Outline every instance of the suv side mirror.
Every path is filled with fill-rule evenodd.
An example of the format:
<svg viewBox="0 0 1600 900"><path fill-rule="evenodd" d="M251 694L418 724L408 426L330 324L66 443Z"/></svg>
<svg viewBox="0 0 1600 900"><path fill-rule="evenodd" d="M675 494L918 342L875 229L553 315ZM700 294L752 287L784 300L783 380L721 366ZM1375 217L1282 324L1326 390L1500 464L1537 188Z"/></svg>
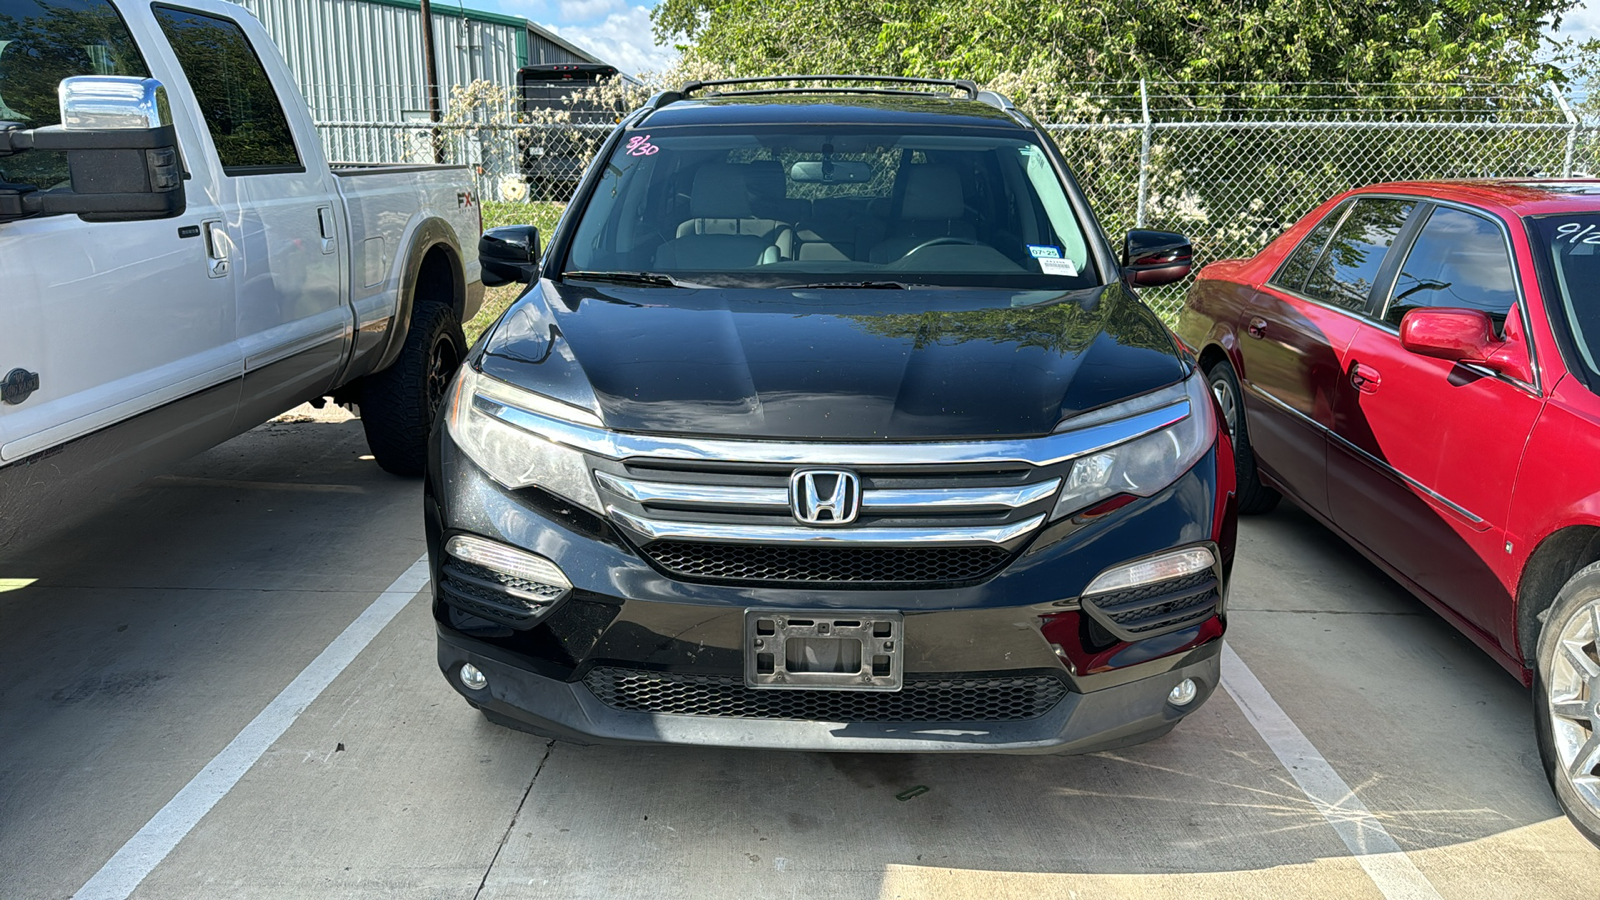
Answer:
<svg viewBox="0 0 1600 900"><path fill-rule="evenodd" d="M535 279L540 255L540 241L537 227L530 225L512 225L493 228L485 231L479 241L479 258L483 269L482 280L485 285L493 287L513 282L530 283Z"/></svg>
<svg viewBox="0 0 1600 900"><path fill-rule="evenodd" d="M1404 349L1419 355L1455 362L1474 364L1525 382L1531 381L1533 377L1524 348L1517 344L1495 339L1493 320L1484 312L1478 310L1445 308L1422 308L1408 311L1401 320L1400 339Z"/></svg>
<svg viewBox="0 0 1600 900"><path fill-rule="evenodd" d="M1123 271L1130 281L1136 286L1157 286L1173 283L1187 276L1192 268L1192 250L1189 240L1181 234L1143 230L1132 230L1126 235L1122 258Z"/></svg>
<svg viewBox="0 0 1600 900"><path fill-rule="evenodd" d="M65 151L72 189L41 191L31 185L0 186L0 222L36 215L77 213L87 221L122 221L167 218L181 214L186 207L181 160L164 87L154 79L116 76L81 76L64 79L58 87L61 125L24 130L18 123L0 122L0 158L32 150Z"/></svg>

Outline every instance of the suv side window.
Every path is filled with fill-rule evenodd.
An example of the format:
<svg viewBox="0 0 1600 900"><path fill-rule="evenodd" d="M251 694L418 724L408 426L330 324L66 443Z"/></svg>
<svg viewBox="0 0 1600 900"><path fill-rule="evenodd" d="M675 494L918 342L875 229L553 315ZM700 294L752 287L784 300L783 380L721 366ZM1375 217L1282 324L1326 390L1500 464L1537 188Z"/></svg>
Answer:
<svg viewBox="0 0 1600 900"><path fill-rule="evenodd" d="M1501 229L1490 219L1454 208L1437 206L1424 224L1403 264L1383 319L1397 328L1407 310L1420 308L1464 308L1487 312L1500 328L1516 299L1515 276Z"/></svg>
<svg viewBox="0 0 1600 900"><path fill-rule="evenodd" d="M1310 274L1304 292L1311 299L1353 312L1365 311L1388 250L1415 205L1416 201L1381 198L1363 198L1357 200Z"/></svg>
<svg viewBox="0 0 1600 900"><path fill-rule="evenodd" d="M1273 284L1297 293L1303 290L1310 273L1323 251L1334 229L1339 223L1350 205L1347 201L1334 208L1306 235L1272 280Z"/></svg>
<svg viewBox="0 0 1600 900"><path fill-rule="evenodd" d="M172 7L153 7L154 14L167 37L197 99L225 172L233 176L303 170L287 119L267 73L240 26L231 20Z"/></svg>
<svg viewBox="0 0 1600 900"><path fill-rule="evenodd" d="M0 0L0 120L21 122L26 129L59 124L58 85L64 78L88 75L149 76L149 71L135 42L116 10L105 0ZM0 182L29 184L45 190L64 186L70 181L65 154L35 150L0 160Z"/></svg>

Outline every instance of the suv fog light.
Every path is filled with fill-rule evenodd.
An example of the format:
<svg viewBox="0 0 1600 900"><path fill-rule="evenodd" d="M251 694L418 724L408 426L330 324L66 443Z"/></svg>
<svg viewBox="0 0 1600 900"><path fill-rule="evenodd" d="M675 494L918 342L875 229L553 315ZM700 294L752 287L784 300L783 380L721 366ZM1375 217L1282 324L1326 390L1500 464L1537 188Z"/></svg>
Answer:
<svg viewBox="0 0 1600 900"><path fill-rule="evenodd" d="M487 676L470 662L462 665L459 671L459 677L462 684L469 689L476 691L484 689L487 685Z"/></svg>
<svg viewBox="0 0 1600 900"><path fill-rule="evenodd" d="M446 543L446 553L463 562L478 566L515 581L505 585L508 592L544 603L552 602L570 590L572 585L561 569L548 559L501 544L469 535L456 535ZM518 581L532 583L528 586L518 585Z"/></svg>
<svg viewBox="0 0 1600 900"><path fill-rule="evenodd" d="M1198 688L1193 679L1185 678L1169 692L1168 701L1172 706L1186 706L1194 700L1198 693Z"/></svg>
<svg viewBox="0 0 1600 900"><path fill-rule="evenodd" d="M1166 553L1109 569L1097 576L1082 593L1088 595L1123 590L1153 583L1181 577L1212 568L1215 564L1215 556L1207 547L1192 547Z"/></svg>

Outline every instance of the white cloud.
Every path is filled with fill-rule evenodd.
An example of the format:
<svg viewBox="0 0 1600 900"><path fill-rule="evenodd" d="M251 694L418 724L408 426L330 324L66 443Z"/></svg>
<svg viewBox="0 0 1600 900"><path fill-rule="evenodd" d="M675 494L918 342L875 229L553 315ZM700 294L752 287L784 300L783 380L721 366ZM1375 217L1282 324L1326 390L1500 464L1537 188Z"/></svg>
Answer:
<svg viewBox="0 0 1600 900"><path fill-rule="evenodd" d="M601 16L621 11L626 7L625 0L559 0L558 7L561 21L570 23L590 21Z"/></svg>
<svg viewBox="0 0 1600 900"><path fill-rule="evenodd" d="M591 25L542 25L546 28L627 73L634 74L647 71L660 72L672 64L679 54L672 46L660 46L655 43L649 7L634 6L609 14L604 21ZM574 5L605 0L570 0Z"/></svg>

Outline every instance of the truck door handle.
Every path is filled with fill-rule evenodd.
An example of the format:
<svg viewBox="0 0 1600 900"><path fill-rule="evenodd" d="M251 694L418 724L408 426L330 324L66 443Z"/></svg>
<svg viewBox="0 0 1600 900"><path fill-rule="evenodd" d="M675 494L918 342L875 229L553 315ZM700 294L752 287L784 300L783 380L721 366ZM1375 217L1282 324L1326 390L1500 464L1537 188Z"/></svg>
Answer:
<svg viewBox="0 0 1600 900"><path fill-rule="evenodd" d="M1361 363L1356 363L1351 367L1350 379L1353 386L1365 393L1375 393L1381 385L1381 376L1378 370Z"/></svg>
<svg viewBox="0 0 1600 900"><path fill-rule="evenodd" d="M332 207L321 207L317 210L321 243L322 254L332 254L336 248L336 242L335 225Z"/></svg>
<svg viewBox="0 0 1600 900"><path fill-rule="evenodd" d="M1266 329L1268 324L1266 320L1260 317L1252 317L1249 321L1247 327L1247 331L1250 336L1254 338L1261 339L1265 337Z"/></svg>
<svg viewBox="0 0 1600 900"><path fill-rule="evenodd" d="M208 261L208 274L212 279L225 277L230 273L231 242L224 225L219 219L202 223Z"/></svg>

